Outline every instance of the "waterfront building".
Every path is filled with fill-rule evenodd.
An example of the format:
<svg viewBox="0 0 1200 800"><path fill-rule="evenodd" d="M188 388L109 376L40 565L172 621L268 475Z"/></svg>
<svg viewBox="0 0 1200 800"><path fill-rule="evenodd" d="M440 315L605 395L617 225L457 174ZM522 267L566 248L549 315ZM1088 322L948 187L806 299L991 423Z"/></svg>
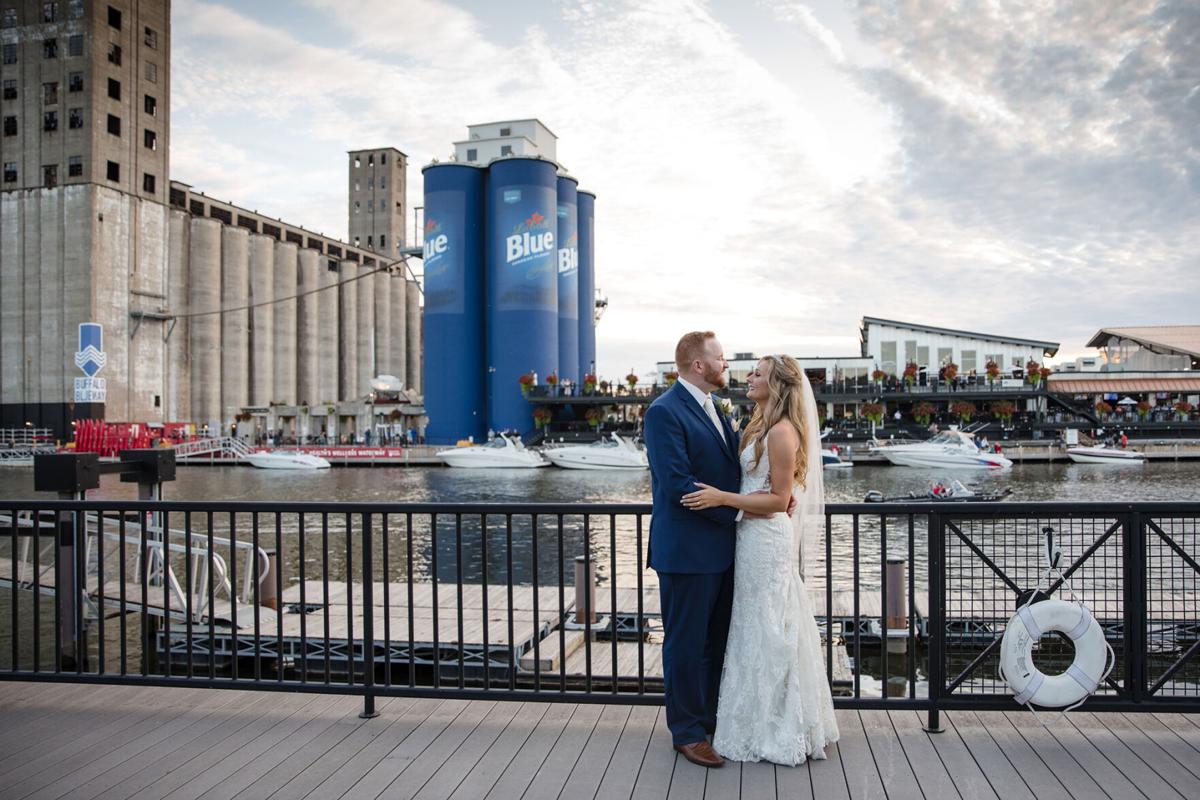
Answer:
<svg viewBox="0 0 1200 800"><path fill-rule="evenodd" d="M1102 328L1088 341L1087 346L1097 348L1102 370L1107 372L1130 371L1156 372L1200 369L1200 325L1160 325L1151 326Z"/></svg>
<svg viewBox="0 0 1200 800"><path fill-rule="evenodd" d="M960 376L984 375L987 363L993 362L999 366L1003 375L1019 378L1023 376L1025 365L1031 361L1042 363L1044 358L1054 356L1059 347L1059 343L1010 336L980 333L898 321L866 316L862 318L860 332L862 357L870 358L875 367L892 376L900 376L908 363L916 363L921 372L936 373L947 364L956 363Z"/></svg>
<svg viewBox="0 0 1200 800"><path fill-rule="evenodd" d="M406 157L396 148L350 151L348 222L357 246L209 196L169 176L171 41L169 0L49 3L5 0L0 6L2 153L0 203L0 428L45 427L66 439L75 420L90 418L142 423L193 422L200 433L270 432L296 438L362 435L373 377L394 374L410 395L406 408L418 409L421 386L421 289L402 259Z"/></svg>
<svg viewBox="0 0 1200 800"><path fill-rule="evenodd" d="M556 147L557 137L539 119L523 119L468 125L468 139L454 142L456 162L486 166L493 159L512 156L540 157L557 163Z"/></svg>
<svg viewBox="0 0 1200 800"><path fill-rule="evenodd" d="M2 149L0 192L0 427L43 426L62 434L71 419L104 416L126 420L161 420L165 380L163 346L168 325L160 310L167 292L166 279L168 214L166 201L170 134L170 3L117 0L108 3L5 1L0 18ZM85 334L94 350L77 369L74 354L86 352L78 325L91 322L104 326ZM75 377L86 379L77 393Z"/></svg>

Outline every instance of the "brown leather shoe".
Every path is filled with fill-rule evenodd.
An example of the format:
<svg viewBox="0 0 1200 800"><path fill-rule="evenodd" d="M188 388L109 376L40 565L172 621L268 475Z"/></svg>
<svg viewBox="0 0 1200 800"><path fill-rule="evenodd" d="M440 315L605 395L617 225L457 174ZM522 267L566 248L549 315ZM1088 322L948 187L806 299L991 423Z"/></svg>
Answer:
<svg viewBox="0 0 1200 800"><path fill-rule="evenodd" d="M706 741L699 742L682 745L674 745L674 749L685 757L688 761L706 768L718 768L723 766L725 762L723 758L715 752L710 744Z"/></svg>

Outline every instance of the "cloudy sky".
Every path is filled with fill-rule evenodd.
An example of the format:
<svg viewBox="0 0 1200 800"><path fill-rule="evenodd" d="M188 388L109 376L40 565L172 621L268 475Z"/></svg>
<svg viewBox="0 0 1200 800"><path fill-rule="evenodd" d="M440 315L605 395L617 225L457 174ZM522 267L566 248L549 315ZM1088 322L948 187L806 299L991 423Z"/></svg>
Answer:
<svg viewBox="0 0 1200 800"><path fill-rule="evenodd" d="M410 206L421 205L420 166L449 154L469 123L538 116L559 136L559 160L597 195L597 273L610 305L598 329L600 371L608 375L650 371L686 329L713 328L731 351L845 355L858 352L858 319L867 315L1061 342L1063 356L1083 355L1086 338L1105 325L1200 323L1200 5L1192 0L960 0L810 0L560 0L522 3L425 0L174 0L171 175L211 194L341 238L346 229L346 150L393 145L410 155Z"/></svg>

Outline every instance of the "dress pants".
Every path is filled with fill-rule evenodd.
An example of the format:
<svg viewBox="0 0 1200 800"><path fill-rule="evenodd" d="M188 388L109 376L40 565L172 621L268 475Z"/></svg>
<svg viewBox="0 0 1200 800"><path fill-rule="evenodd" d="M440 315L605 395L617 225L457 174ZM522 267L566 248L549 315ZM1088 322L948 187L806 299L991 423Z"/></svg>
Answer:
<svg viewBox="0 0 1200 800"><path fill-rule="evenodd" d="M733 598L733 567L721 573L658 573L664 630L663 661L667 723L674 743L679 745L700 742L715 729L718 698Z"/></svg>

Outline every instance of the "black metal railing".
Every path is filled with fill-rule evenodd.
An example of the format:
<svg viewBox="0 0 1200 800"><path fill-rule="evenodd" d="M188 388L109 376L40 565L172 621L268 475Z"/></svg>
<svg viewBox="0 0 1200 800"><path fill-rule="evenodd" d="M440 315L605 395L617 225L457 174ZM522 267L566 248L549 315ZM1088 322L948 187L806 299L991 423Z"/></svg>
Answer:
<svg viewBox="0 0 1200 800"><path fill-rule="evenodd" d="M364 714L373 714L376 696L393 695L615 703L662 702L661 627L655 576L644 563L650 506L629 504L429 504L61 501L0 502L0 636L0 678L353 693L364 696ZM1044 578L1045 530L1055 535L1071 589L1093 610L1117 656L1117 667L1085 707L1093 711L1140 708L1199 711L1200 696L1200 503L912 504L829 505L824 528L805 542L806 587L823 639L828 678L842 707L905 707L928 711L933 729L943 708L1013 708L1010 692L996 674L998 642L1008 619ZM1066 668L1071 645L1049 638L1039 645L1039 659ZM1048 596L1063 596L1067 586L1057 578L1044 587Z"/></svg>

